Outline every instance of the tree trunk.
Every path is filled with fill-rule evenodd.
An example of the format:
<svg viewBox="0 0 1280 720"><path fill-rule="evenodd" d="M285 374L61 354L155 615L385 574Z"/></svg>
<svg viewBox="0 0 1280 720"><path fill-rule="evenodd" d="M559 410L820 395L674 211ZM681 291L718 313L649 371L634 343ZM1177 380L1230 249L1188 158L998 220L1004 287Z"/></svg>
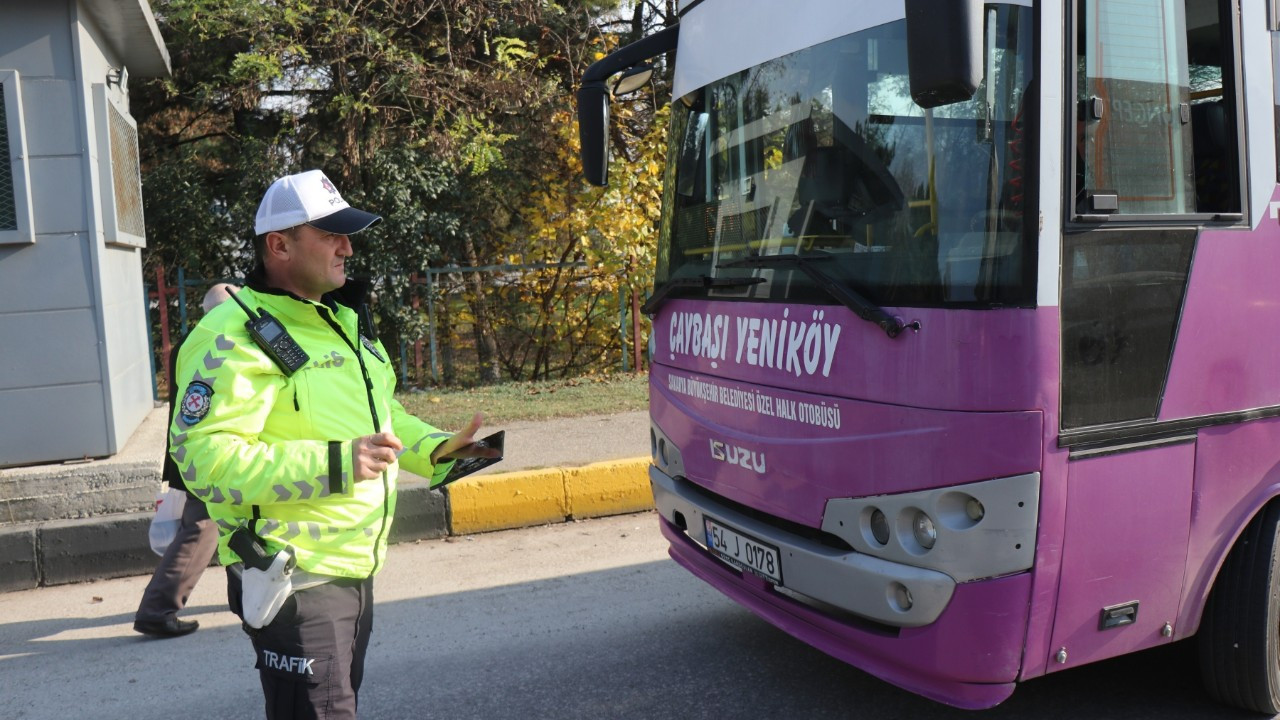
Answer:
<svg viewBox="0 0 1280 720"><path fill-rule="evenodd" d="M630 308L632 324L632 343L633 371L640 374L644 371L642 366L644 354L642 347L640 311L640 305L638 291L632 287L630 291Z"/></svg>
<svg viewBox="0 0 1280 720"><path fill-rule="evenodd" d="M499 369L496 361L497 353L496 342L493 336L488 314L488 307L485 284L480 272L467 272L464 280L471 292L473 313L475 320L473 326L479 370L479 381L483 384L492 384L500 381ZM468 233L463 239L463 246L468 266L479 267L478 257L471 237Z"/></svg>
<svg viewBox="0 0 1280 720"><path fill-rule="evenodd" d="M348 108L346 115L337 118L338 164L338 176L334 179L342 193L353 194L364 191L362 179L362 169L364 152L362 147L363 123L362 111L354 108ZM354 91L349 81L349 67L347 62L341 60L330 65L330 73L335 82L338 95L351 95Z"/></svg>

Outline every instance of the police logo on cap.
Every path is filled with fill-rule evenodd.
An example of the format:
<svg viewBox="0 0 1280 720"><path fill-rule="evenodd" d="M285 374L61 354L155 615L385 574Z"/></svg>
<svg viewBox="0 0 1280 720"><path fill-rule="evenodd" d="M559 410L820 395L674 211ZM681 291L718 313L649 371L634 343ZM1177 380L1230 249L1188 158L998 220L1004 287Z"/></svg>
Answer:
<svg viewBox="0 0 1280 720"><path fill-rule="evenodd" d="M195 425L209 413L211 398L214 392L210 386L202 382L195 381L188 386L180 406L180 417L188 426Z"/></svg>

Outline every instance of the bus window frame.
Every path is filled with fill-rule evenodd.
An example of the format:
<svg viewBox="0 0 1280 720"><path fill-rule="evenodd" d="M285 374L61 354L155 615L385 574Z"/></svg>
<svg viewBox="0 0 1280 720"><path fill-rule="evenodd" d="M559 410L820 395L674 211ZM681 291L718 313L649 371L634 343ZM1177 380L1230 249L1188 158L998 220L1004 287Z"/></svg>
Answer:
<svg viewBox="0 0 1280 720"><path fill-rule="evenodd" d="M1076 232L1108 225L1159 227L1195 226L1204 227L1248 227L1251 216L1248 169L1248 144L1242 83L1243 72L1241 56L1241 19L1238 4L1230 0L1216 0L1220 19L1225 9L1230 32L1231 60L1230 68L1224 65L1223 89L1225 93L1230 82L1234 112L1237 182L1240 206L1236 212L1220 212L1151 214L1123 213L1101 214L1079 213L1076 208L1077 146L1076 126L1081 110L1076 94L1079 78L1077 58L1080 49L1078 45L1080 4L1086 0L1071 0L1064 4L1067 14L1064 24L1067 57L1063 98L1064 127L1062 204L1063 232ZM1274 28L1280 21L1280 0L1270 0L1269 25Z"/></svg>

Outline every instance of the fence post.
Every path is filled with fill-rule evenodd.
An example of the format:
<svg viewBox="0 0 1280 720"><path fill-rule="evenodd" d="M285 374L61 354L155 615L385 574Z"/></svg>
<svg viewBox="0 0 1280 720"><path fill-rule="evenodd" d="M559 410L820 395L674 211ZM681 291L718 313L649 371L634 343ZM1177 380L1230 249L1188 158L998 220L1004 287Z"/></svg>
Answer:
<svg viewBox="0 0 1280 720"><path fill-rule="evenodd" d="M162 267L156 266L156 279L157 295L160 319L161 337L162 362L167 363L171 348L168 320L167 298L171 290L166 287L164 277L164 271ZM166 381L168 371L166 369Z"/></svg>
<svg viewBox="0 0 1280 720"><path fill-rule="evenodd" d="M186 299L186 281L184 268L179 266L177 271L179 311L180 315L180 324L183 338L188 334L188 317Z"/></svg>
<svg viewBox="0 0 1280 720"><path fill-rule="evenodd" d="M143 303L146 333L148 341L148 354L150 359L151 383L153 394L153 403L159 403L159 391L157 385L157 379L154 343L151 328L149 303L150 299L150 292L146 283L143 284Z"/></svg>
<svg viewBox="0 0 1280 720"><path fill-rule="evenodd" d="M403 391L409 387L409 382L407 372L408 367L406 350L407 346L407 341L402 337L399 344L400 366L400 386Z"/></svg>
<svg viewBox="0 0 1280 720"><path fill-rule="evenodd" d="M421 307L421 303L418 293L417 286L423 283L417 273L412 273L409 280L410 305L415 318L416 318ZM423 342L420 336L413 341L415 380L422 384L423 380L422 366L423 364L422 358Z"/></svg>
<svg viewBox="0 0 1280 720"><path fill-rule="evenodd" d="M396 334L398 339L398 356L399 360L398 371L398 390L407 390L408 386L407 367L405 363L405 335L402 331ZM396 276L392 276L387 284L388 289L391 290L390 302L394 304L396 313L404 307L403 299L399 294L394 292L395 280ZM390 360L392 355L391 346L384 341L384 345L388 348L388 355ZM374 321L371 315L370 322Z"/></svg>
<svg viewBox="0 0 1280 720"><path fill-rule="evenodd" d="M427 268L426 270L429 329L430 361L432 378L434 382L439 383L440 379L437 352L436 323L436 316L434 294L433 268Z"/></svg>

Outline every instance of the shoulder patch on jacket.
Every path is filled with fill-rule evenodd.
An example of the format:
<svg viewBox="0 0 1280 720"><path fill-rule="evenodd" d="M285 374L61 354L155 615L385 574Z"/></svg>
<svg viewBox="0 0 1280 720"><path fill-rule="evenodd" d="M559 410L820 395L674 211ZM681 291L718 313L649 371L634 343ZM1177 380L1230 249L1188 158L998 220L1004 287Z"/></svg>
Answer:
<svg viewBox="0 0 1280 720"><path fill-rule="evenodd" d="M179 411L182 420L189 426L195 425L206 416L210 408L211 397L214 393L213 389L207 384L196 380L189 385L183 397Z"/></svg>

